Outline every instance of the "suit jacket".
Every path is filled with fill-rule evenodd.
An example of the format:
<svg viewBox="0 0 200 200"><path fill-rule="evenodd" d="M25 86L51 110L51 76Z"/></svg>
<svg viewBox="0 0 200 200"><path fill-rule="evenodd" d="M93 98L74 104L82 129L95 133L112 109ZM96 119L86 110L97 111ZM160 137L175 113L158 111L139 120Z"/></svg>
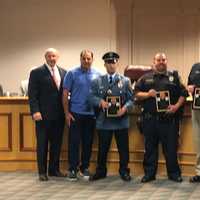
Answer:
<svg viewBox="0 0 200 200"><path fill-rule="evenodd" d="M65 70L59 67L58 68L60 75L61 78L60 89L58 90L50 72L45 64L33 70L32 70L30 74L28 89L29 102L30 106L30 110L32 115L36 112L40 112L42 116L43 120L55 120L64 117L64 112L62 104L63 80L64 77L66 72Z"/></svg>
<svg viewBox="0 0 200 200"><path fill-rule="evenodd" d="M122 101L122 107L124 104L129 111L132 108L133 104L133 92L131 86L130 79L119 74L116 74L112 83L113 84L109 84L107 75L100 76L99 78L95 79L92 83L90 94L90 103L95 107L99 107L99 104L102 98L105 100L107 96L120 96ZM129 121L127 112L124 116L113 118L107 118L105 112L101 109L97 117L96 124L96 128L99 129L114 130L128 128L129 126ZM108 94L108 90L112 91L112 94Z"/></svg>

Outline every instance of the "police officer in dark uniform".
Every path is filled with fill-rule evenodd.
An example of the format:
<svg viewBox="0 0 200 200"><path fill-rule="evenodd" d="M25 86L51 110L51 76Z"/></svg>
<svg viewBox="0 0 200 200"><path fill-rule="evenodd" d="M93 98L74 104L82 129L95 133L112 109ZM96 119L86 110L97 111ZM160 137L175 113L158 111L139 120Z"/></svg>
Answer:
<svg viewBox="0 0 200 200"><path fill-rule="evenodd" d="M166 162L167 174L169 179L178 182L182 181L181 173L177 159L177 153L179 125L179 114L182 106L187 96L187 91L180 81L177 70L172 72L167 70L167 59L165 53L157 53L154 58L154 67L152 72L146 74L139 79L135 86L136 98L141 101L143 109L142 115L143 119L142 126L145 142L145 149L143 165L145 174L142 179L141 182L145 183L150 181L155 180L156 176L158 156L158 147L159 141L161 142L163 151L165 158ZM158 107L160 98L163 102L164 99L161 94L165 93L167 91L168 96L167 95L166 101L163 108ZM161 96L157 97L158 93Z"/></svg>
<svg viewBox="0 0 200 200"><path fill-rule="evenodd" d="M190 182L195 183L199 183L200 181L200 107L199 102L200 98L198 93L195 94L195 90L200 88L200 63L196 63L192 66L188 79L188 92L192 94L193 95L193 99L196 99L198 104L197 103L196 107L193 106L192 112L192 116L193 134L193 140L195 145L196 151L196 164L195 169L196 175L195 175L190 178Z"/></svg>
<svg viewBox="0 0 200 200"><path fill-rule="evenodd" d="M123 181L131 181L130 171L128 167L129 157L129 148L128 135L129 121L127 112L133 105L133 95L130 81L128 78L121 75L116 72L118 64L119 55L114 52L108 52L101 58L104 60L107 74L99 77L92 82L91 93L91 103L95 108L99 109L97 116L96 124L96 128L98 132L98 140L99 144L98 151L98 158L96 172L90 179L92 181L98 180L107 177L107 168L106 166L107 156L110 146L112 139L114 133L119 153L120 160L119 173Z"/></svg>

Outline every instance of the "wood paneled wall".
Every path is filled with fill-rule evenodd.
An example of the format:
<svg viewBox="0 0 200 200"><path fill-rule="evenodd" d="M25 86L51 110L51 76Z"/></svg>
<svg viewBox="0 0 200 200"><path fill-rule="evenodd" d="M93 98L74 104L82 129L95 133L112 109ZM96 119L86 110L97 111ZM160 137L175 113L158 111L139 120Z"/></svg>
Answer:
<svg viewBox="0 0 200 200"><path fill-rule="evenodd" d="M158 52L165 52L168 58L169 69L177 69L181 74L182 79L186 84L188 75L192 65L193 64L200 61L200 1L196 0L170 0L166 1L154 0L149 1L143 0L110 0L115 5L117 22L117 49L121 56L121 63L122 63L120 71L123 72L123 66L130 65L150 65L153 60L153 56Z"/></svg>

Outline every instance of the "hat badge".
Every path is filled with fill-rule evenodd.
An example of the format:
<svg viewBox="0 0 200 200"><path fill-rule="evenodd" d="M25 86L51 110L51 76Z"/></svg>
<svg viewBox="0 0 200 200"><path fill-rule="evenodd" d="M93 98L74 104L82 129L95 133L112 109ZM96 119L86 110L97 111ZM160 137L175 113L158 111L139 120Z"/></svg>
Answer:
<svg viewBox="0 0 200 200"><path fill-rule="evenodd" d="M169 76L169 81L172 82L174 81L174 77L173 76Z"/></svg>

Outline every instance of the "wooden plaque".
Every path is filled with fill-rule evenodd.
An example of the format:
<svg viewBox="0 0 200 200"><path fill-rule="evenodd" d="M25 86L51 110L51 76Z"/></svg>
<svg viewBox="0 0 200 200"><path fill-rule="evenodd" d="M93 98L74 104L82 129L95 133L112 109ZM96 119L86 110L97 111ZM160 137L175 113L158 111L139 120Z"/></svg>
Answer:
<svg viewBox="0 0 200 200"><path fill-rule="evenodd" d="M118 117L117 115L118 111L121 107L121 100L120 96L107 96L106 98L106 102L107 101L109 106L106 111L106 116L109 117Z"/></svg>
<svg viewBox="0 0 200 200"><path fill-rule="evenodd" d="M157 112L166 112L168 108L168 107L170 104L170 95L169 91L165 90L167 91L160 91L156 93L156 102Z"/></svg>
<svg viewBox="0 0 200 200"><path fill-rule="evenodd" d="M194 91L193 102L193 109L200 109L200 87L196 87Z"/></svg>

